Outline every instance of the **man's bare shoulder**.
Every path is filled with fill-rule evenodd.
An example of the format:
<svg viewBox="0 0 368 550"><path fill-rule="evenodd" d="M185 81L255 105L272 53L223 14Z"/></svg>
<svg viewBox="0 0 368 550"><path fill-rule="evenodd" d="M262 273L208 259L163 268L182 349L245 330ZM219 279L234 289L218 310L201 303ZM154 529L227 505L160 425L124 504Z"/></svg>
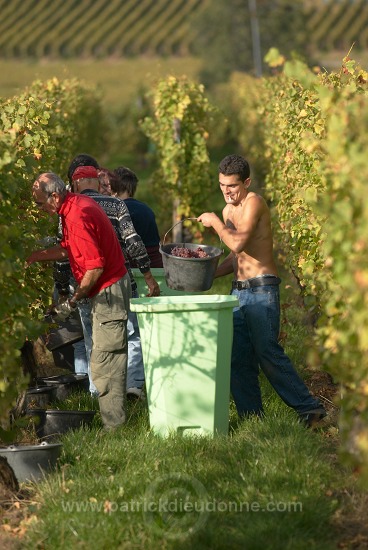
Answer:
<svg viewBox="0 0 368 550"><path fill-rule="evenodd" d="M256 201L265 204L265 201L263 197L257 193L253 192L249 192L247 195L246 200L246 202L251 201Z"/></svg>
<svg viewBox="0 0 368 550"><path fill-rule="evenodd" d="M242 205L243 210L246 211L256 211L260 213L268 211L268 207L266 203L266 202L262 196L256 193L252 192L249 192L245 200Z"/></svg>
<svg viewBox="0 0 368 550"><path fill-rule="evenodd" d="M225 218L225 215L229 213L230 209L230 205L226 204L222 211L223 218L224 216Z"/></svg>

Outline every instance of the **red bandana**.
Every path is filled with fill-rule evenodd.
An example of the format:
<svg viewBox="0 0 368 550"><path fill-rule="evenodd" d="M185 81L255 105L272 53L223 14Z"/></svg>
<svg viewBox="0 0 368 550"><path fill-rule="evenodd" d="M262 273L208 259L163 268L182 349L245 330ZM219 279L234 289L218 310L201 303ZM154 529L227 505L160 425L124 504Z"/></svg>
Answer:
<svg viewBox="0 0 368 550"><path fill-rule="evenodd" d="M96 168L92 166L81 166L77 168L76 169L72 176L72 181L75 181L80 179L87 178L97 179L98 178L98 174Z"/></svg>

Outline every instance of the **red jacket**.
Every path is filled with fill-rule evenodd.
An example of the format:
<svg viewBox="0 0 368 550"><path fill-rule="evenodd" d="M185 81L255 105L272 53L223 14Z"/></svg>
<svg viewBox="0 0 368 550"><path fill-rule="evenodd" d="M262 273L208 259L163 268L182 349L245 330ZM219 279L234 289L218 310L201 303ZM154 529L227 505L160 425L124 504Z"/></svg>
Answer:
<svg viewBox="0 0 368 550"><path fill-rule="evenodd" d="M67 250L72 272L79 285L86 271L97 268L103 268L103 272L95 285L89 293L89 297L92 297L124 276L127 272L125 261L117 236L109 219L101 207L91 198L78 194L68 192L64 201L58 213L61 217L63 230L63 238L60 244Z"/></svg>

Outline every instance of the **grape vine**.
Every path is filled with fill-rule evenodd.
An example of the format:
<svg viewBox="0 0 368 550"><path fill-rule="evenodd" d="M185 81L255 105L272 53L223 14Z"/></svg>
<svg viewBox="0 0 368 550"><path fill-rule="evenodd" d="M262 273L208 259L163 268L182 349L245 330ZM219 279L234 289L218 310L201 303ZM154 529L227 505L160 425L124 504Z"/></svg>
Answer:
<svg viewBox="0 0 368 550"><path fill-rule="evenodd" d="M40 247L39 240L49 235L54 235L56 229L53 223L36 209L31 198L31 185L39 172L54 171L64 177L71 158L80 150L97 151L102 150L104 122L99 98L94 91L83 86L76 80L60 82L56 79L45 82L36 82L22 94L9 100L0 100L0 199L0 268L2 275L0 290L1 333L0 352L0 418L3 427L7 425L9 411L17 394L27 381L22 375L20 351L25 341L42 333L43 325L38 319L42 319L44 310L51 296L52 278L49 269L37 265L25 270L25 260L32 250Z"/></svg>

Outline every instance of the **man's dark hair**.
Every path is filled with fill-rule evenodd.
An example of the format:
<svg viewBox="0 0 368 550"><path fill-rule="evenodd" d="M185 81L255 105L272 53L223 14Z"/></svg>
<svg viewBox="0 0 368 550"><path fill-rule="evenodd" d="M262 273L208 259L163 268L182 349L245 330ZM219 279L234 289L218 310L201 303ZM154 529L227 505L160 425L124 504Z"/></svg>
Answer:
<svg viewBox="0 0 368 550"><path fill-rule="evenodd" d="M112 190L117 193L122 193L126 192L130 197L134 197L137 187L138 183L138 179L136 175L133 171L126 167L120 166L112 171L118 176L118 182L113 182L111 185Z"/></svg>
<svg viewBox="0 0 368 550"><path fill-rule="evenodd" d="M223 174L227 176L232 175L238 175L243 182L250 177L250 168L248 163L244 157L237 155L228 155L221 161L218 168L218 172Z"/></svg>
<svg viewBox="0 0 368 550"><path fill-rule="evenodd" d="M100 168L97 170L98 174L98 178L101 184L107 179L110 184L112 191L117 192L112 188L115 187L119 184L120 180L116 173L106 168Z"/></svg>
<svg viewBox="0 0 368 550"><path fill-rule="evenodd" d="M96 168L99 168L99 164L95 158L87 154L82 153L74 157L69 166L67 174L68 179L71 184L72 182L72 177L75 170L80 166L92 166Z"/></svg>

